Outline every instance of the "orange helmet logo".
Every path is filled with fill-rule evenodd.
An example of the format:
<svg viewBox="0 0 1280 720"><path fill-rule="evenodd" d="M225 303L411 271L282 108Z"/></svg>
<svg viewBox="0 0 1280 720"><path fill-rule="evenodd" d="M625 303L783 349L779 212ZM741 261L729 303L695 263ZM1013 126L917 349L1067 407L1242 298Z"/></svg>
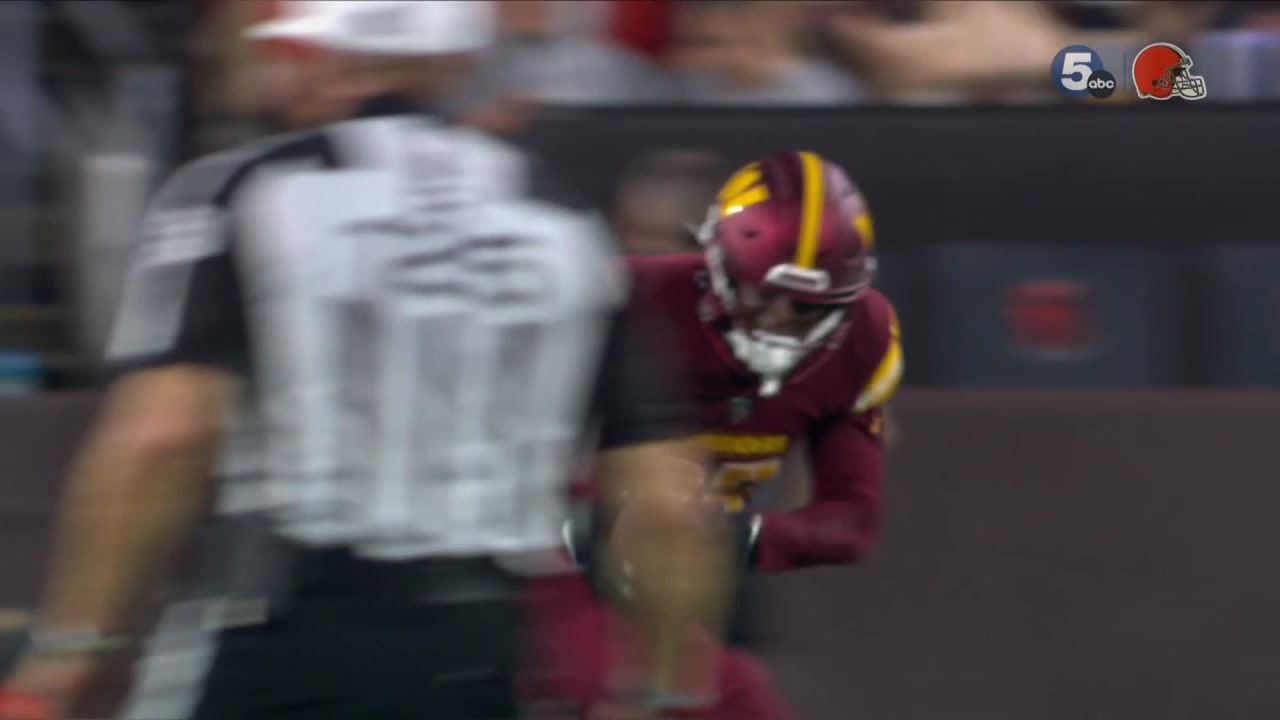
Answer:
<svg viewBox="0 0 1280 720"><path fill-rule="evenodd" d="M1138 97L1145 99L1167 100L1173 97L1179 97L1189 100L1203 99L1207 95L1204 77L1189 74L1193 62L1189 56L1177 46L1167 43L1156 43L1147 46L1136 55L1132 69L1133 81Z"/></svg>

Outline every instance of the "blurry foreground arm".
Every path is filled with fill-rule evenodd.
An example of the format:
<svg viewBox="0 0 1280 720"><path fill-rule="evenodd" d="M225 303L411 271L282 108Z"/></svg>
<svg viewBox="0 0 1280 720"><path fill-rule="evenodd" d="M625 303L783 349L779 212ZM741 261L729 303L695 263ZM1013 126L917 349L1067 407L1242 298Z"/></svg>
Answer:
<svg viewBox="0 0 1280 720"><path fill-rule="evenodd" d="M109 644L105 639L122 628L139 600L181 544L203 510L208 493L207 473L218 438L218 426L230 392L228 378L213 370L190 366L141 371L118 382L108 394L104 409L73 469L58 510L52 556L44 598L36 616L35 644L20 663L8 688L47 699L61 711L95 668L95 655Z"/></svg>
<svg viewBox="0 0 1280 720"><path fill-rule="evenodd" d="M216 208L185 205L175 209L158 202L147 219L147 231L128 276L108 356L125 371L108 391L101 414L74 464L57 515L52 558L42 604L36 614L32 645L6 688L47 699L61 712L93 667L106 638L122 630L135 608L188 535L205 508L210 494L209 472L236 389L236 377L247 371L247 340L242 301L229 240L223 233ZM170 189L171 202L184 199Z"/></svg>
<svg viewBox="0 0 1280 720"><path fill-rule="evenodd" d="M234 386L230 378L216 370L194 366L175 366L136 372L117 382L108 395L102 415L74 466L61 506L47 590L37 619L41 628L49 632L87 630L107 633L119 630L142 590L166 558L175 550L203 509L208 495L208 473L220 435L220 427Z"/></svg>
<svg viewBox="0 0 1280 720"><path fill-rule="evenodd" d="M604 423L599 464L600 500L604 514L615 520L602 572L620 572L620 557L625 557L630 567L627 582L634 591L625 609L642 636L647 678L628 690L652 699L705 698L707 677L715 677L705 657L691 648L692 629L699 626L718 632L724 623L729 599L731 545L720 527L707 521L700 504L706 464L700 448L692 441L693 420L690 404L676 394L661 333L650 327L638 328L635 319L618 324L608 345L597 401Z"/></svg>

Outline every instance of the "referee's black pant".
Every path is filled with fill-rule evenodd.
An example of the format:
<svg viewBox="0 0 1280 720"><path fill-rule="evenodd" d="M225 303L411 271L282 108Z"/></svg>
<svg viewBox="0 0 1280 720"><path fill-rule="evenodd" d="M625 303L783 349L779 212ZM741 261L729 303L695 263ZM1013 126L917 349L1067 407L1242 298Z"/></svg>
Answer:
<svg viewBox="0 0 1280 720"><path fill-rule="evenodd" d="M509 720L518 716L515 676L519 667L522 617L519 580L486 560L377 563L356 559L344 551L297 551L292 560L294 580L286 602L265 624L224 631L194 717L198 720L401 720Z"/></svg>

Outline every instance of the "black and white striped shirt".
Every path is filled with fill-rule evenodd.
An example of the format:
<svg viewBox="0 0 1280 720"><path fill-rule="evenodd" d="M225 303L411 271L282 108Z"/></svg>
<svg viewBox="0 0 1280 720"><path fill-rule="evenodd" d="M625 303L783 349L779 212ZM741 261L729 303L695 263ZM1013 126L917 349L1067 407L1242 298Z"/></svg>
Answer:
<svg viewBox="0 0 1280 720"><path fill-rule="evenodd" d="M170 177L152 203L110 344L109 359L127 366L184 363L211 365L248 378L264 444L263 508L273 515L278 533L307 545L347 545L363 556L386 560L517 552L555 545L565 511L564 486L594 421L606 448L668 436L683 422L681 403L670 401L649 361L661 353L617 321L626 285L602 221L542 192L542 178L525 152L472 130L446 126L422 116L401 114L342 122L317 132L282 137L192 162Z"/></svg>

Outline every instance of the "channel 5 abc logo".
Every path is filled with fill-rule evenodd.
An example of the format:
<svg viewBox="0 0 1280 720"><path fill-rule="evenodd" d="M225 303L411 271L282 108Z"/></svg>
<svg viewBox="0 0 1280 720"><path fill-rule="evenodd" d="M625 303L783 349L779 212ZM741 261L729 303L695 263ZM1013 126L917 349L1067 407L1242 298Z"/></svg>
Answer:
<svg viewBox="0 0 1280 720"><path fill-rule="evenodd" d="M1055 56L1051 69L1051 81L1060 94L1068 98L1081 99L1091 97L1104 100L1114 94L1117 88L1115 76L1103 67L1101 56L1091 48L1081 45L1071 45L1060 50Z"/></svg>

